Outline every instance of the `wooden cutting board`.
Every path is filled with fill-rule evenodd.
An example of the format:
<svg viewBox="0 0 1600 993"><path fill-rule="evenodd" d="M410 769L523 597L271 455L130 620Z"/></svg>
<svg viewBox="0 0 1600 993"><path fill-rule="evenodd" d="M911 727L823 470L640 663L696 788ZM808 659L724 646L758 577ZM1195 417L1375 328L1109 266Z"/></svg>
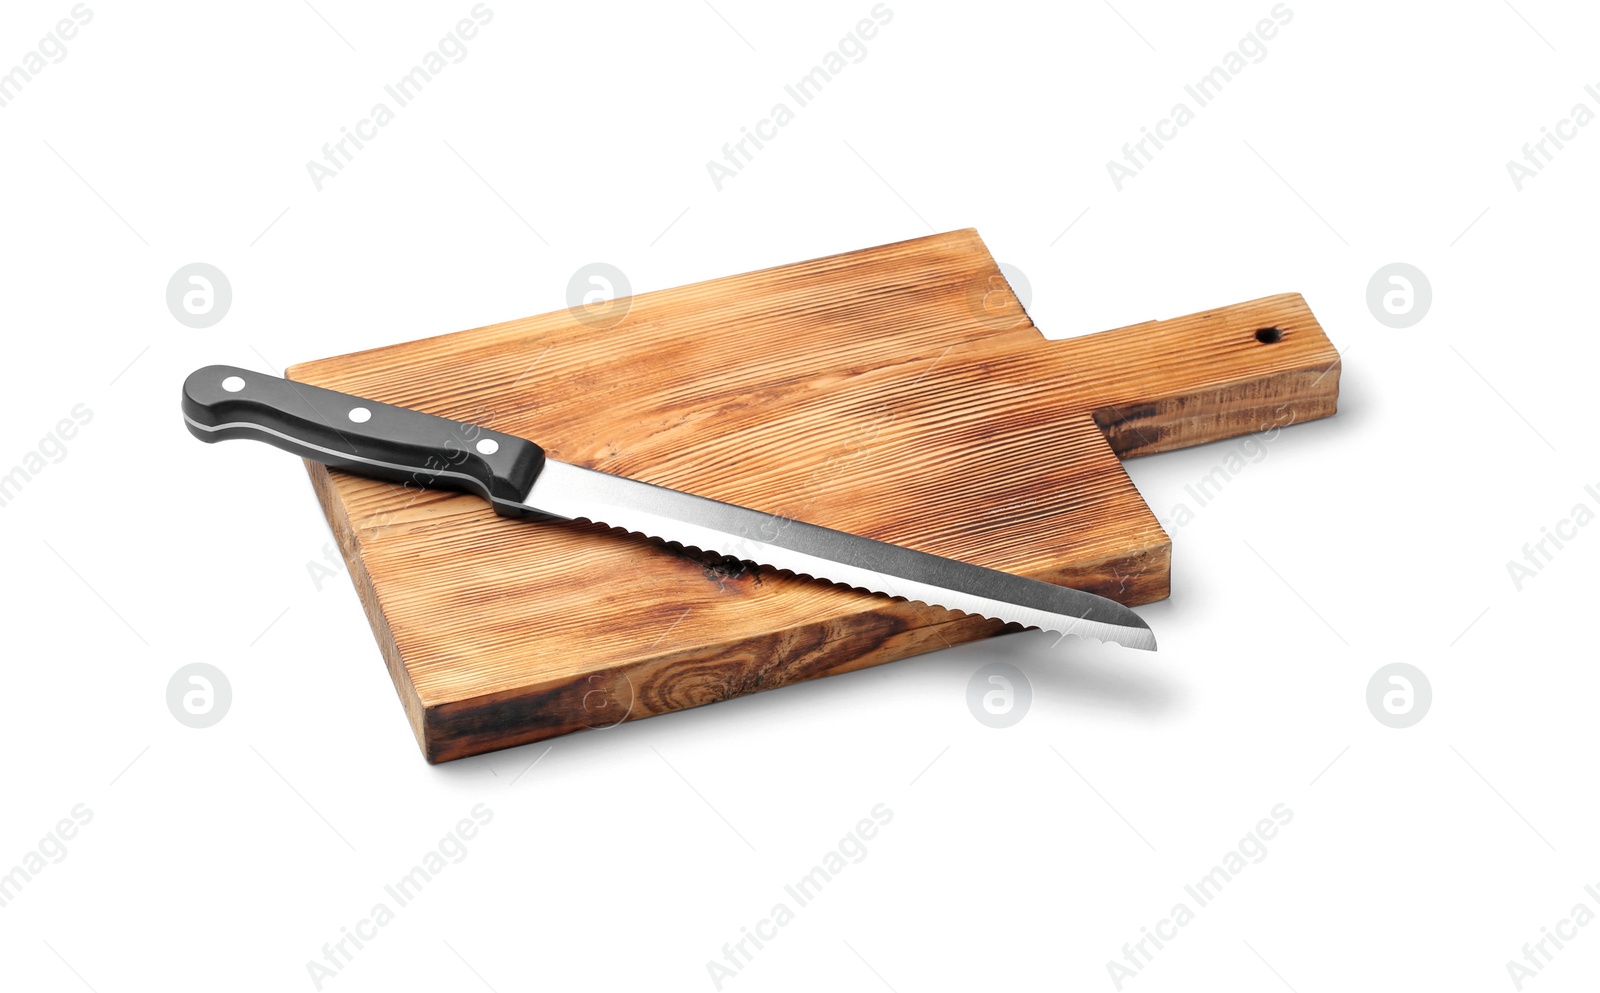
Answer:
<svg viewBox="0 0 1600 993"><path fill-rule="evenodd" d="M1292 293L1064 341L1046 341L1025 315L975 230L964 230L644 295L582 316L565 311L293 366L292 378L533 438L551 457L1102 594L1130 605L1167 596L1171 544L1118 460L1300 423L1335 413L1339 357L1301 297ZM507 521L474 496L407 489L307 465L412 726L428 761L444 761L886 662L1002 632L1002 624L786 576L760 573L588 524Z"/></svg>

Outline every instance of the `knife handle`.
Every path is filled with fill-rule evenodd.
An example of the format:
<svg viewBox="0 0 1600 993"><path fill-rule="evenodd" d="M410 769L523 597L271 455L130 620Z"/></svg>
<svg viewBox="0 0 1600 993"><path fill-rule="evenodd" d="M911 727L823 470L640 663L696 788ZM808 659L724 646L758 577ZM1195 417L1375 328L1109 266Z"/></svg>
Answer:
<svg viewBox="0 0 1600 993"><path fill-rule="evenodd" d="M530 513L521 505L545 463L544 451L531 441L478 426L231 366L208 366L190 374L183 386L182 408L189 431L207 444L236 437L259 440L314 461L360 475L424 487L468 490L489 500L499 515L513 517Z"/></svg>

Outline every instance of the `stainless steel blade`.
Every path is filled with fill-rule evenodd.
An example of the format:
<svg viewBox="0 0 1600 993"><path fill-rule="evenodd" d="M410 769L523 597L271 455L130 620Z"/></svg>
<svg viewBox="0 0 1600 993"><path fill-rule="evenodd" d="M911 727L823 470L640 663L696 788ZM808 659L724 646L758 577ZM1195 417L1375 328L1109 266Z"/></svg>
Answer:
<svg viewBox="0 0 1600 993"><path fill-rule="evenodd" d="M588 521L834 583L953 610L1145 650L1155 650L1154 635L1140 617L1129 608L1098 595L1027 578L622 477L549 459L523 502L529 509L557 517Z"/></svg>

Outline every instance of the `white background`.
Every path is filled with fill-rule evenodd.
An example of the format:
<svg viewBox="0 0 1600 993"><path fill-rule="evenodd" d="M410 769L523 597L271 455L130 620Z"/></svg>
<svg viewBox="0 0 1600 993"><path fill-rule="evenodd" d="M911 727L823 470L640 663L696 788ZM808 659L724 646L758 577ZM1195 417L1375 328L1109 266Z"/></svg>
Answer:
<svg viewBox="0 0 1600 993"><path fill-rule="evenodd" d="M772 6L737 0L537 6L490 0L494 20L320 193L305 170L473 6L316 0L306 3L107 5L0 113L4 373L0 471L21 463L78 403L94 417L0 512L6 570L0 872L22 861L78 803L94 818L0 913L0 984L9 989L314 989L307 967L480 802L494 820L323 989L717 988L707 969L879 803L894 819L722 989L1116 989L1107 968L1279 803L1293 820L1124 990L1516 989L1506 964L1583 902L1600 911L1600 806L1595 802L1593 617L1600 527L1587 527L1518 591L1506 566L1600 487L1592 434L1597 126L1584 127L1519 193L1505 166L1600 84L1594 6L1541 0L1424 4L1290 0L1293 21L1120 193L1105 169L1271 11L1269 1L889 4L894 16L848 68L719 193L705 169L871 10L867 0ZM434 767L422 762L347 577L312 582L330 536L297 461L259 445L200 446L180 427L177 387L190 369L217 362L262 369L561 308L574 270L602 259L650 290L971 225L1032 283L1032 317L1053 338L1299 290L1346 357L1338 416L1288 430L1174 537L1172 599L1140 609L1162 641L1157 655L1026 633L720 705ZM204 731L179 725L164 702L171 674L194 661L221 667L234 690L227 717ZM214 328L185 328L165 308L168 277L199 260L229 275L234 303ZM967 711L968 680L994 660L1016 665L1032 685L1032 708L1014 728L986 728ZM1427 673L1433 709L1411 729L1385 728L1366 709L1368 678L1396 660ZM1368 277L1399 260L1428 274L1434 303L1414 328L1385 328L1366 308ZM1161 519L1237 442L1137 461L1129 471ZM72 4L9 2L0 14L0 69L24 58ZM1600 926L1587 926L1524 989L1589 989L1600 972Z"/></svg>

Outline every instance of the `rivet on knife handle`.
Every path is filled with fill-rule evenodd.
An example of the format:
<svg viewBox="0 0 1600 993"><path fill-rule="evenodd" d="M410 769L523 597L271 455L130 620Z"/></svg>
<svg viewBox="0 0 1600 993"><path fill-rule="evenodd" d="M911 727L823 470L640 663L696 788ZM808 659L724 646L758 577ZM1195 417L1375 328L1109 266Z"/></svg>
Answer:
<svg viewBox="0 0 1600 993"><path fill-rule="evenodd" d="M312 460L353 473L423 487L468 490L486 498L502 516L527 516L523 501L546 462L542 448L530 441L474 425L226 365L198 369L184 382L182 407L188 429L205 443L237 438L260 440Z"/></svg>

